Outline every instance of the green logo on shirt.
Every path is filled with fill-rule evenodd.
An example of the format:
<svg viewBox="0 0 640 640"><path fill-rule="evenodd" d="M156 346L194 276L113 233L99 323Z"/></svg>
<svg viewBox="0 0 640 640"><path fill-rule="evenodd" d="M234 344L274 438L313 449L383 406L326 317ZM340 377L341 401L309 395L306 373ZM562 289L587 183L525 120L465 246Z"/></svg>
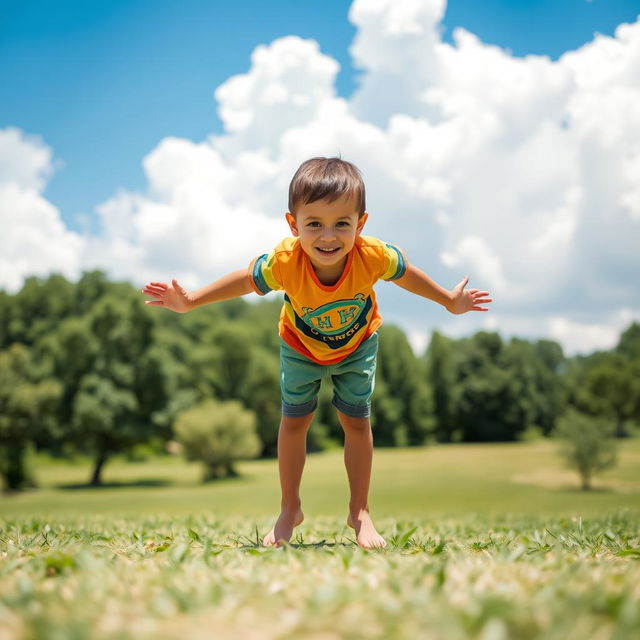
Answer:
<svg viewBox="0 0 640 640"><path fill-rule="evenodd" d="M353 300L342 300L333 302L314 309L307 307L302 307L303 314L302 319L311 328L325 335L336 335L343 332L351 327L357 319L365 305L366 301L363 294L356 294Z"/></svg>

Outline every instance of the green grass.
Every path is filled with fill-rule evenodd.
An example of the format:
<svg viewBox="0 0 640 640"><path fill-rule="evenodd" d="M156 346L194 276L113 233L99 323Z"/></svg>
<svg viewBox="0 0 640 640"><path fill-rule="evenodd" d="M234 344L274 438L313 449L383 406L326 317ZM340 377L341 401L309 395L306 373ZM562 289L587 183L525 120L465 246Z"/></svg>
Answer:
<svg viewBox="0 0 640 640"><path fill-rule="evenodd" d="M6 521L0 542L0 637L8 639L105 639L234 638L277 639L384 638L590 640L596 638L633 639L640 635L640 520L636 514L623 513L605 518L581 519L504 517L398 521L382 518L380 524L390 543L386 550L368 552L354 546L340 519L320 518L288 547L273 550L259 546L259 536L245 518L179 517L175 518L90 516L46 519L28 518ZM266 528L270 522L260 518L258 528Z"/></svg>
<svg viewBox="0 0 640 640"><path fill-rule="evenodd" d="M491 516L503 514L538 515L596 515L623 508L640 509L640 439L622 441L617 467L596 478L593 492L580 491L578 475L564 468L553 442L438 446L413 449L379 449L375 451L370 503L373 515L395 518L456 516L474 513ZM131 463L118 459L108 463L104 473L105 487L97 489L84 486L90 475L90 463L72 465L39 458L36 467L40 489L0 500L0 516L64 514L165 515L240 515L249 518L274 515L279 505L279 486L276 460L249 461L237 465L242 477L204 485L200 483L201 470L198 464L171 457L161 457L142 463ZM308 456L301 489L306 517L346 515L348 488L341 450Z"/></svg>
<svg viewBox="0 0 640 640"><path fill-rule="evenodd" d="M301 490L306 519L287 548L267 549L259 543L272 524L279 501L276 460L240 464L241 478L201 486L199 466L170 457L132 464L116 459L105 469L106 488L83 488L91 467L37 459L40 489L0 500L0 640L144 640L233 638L263 640L398 638L437 640L629 640L640 637L640 440L623 442L618 466L597 479L594 492L579 492L577 476L564 469L552 443L440 446L422 449L375 450L371 505L375 523L389 543L385 550L365 551L353 544L353 531L345 526L347 486L341 451L309 456Z"/></svg>

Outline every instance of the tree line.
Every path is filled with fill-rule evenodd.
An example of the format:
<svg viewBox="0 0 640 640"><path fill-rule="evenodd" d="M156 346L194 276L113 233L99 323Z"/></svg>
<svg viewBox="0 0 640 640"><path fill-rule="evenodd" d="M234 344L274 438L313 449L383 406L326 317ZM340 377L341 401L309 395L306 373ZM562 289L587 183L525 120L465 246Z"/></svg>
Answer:
<svg viewBox="0 0 640 640"><path fill-rule="evenodd" d="M161 452L167 442L179 439L188 456L208 455L208 478L234 474L233 461L240 457L275 457L280 413L279 368L277 324L282 301L276 297L253 304L239 298L182 314L145 306L140 291L127 282L110 282L102 271L89 271L74 283L59 275L28 279L15 295L0 290L0 472L5 488L18 489L32 482L25 455L29 447L62 457L77 453L93 457L91 484L100 484L104 466L111 457L144 444ZM457 341L434 331L425 354L415 356L403 331L395 326L382 326L372 416L375 446L416 446L437 442L507 441L552 434L558 420L570 409L606 421L620 438L640 420L640 325L634 322L623 332L615 349L567 359L558 343L548 340L503 339L496 333L483 331ZM309 451L318 451L343 443L343 435L331 402L332 390L323 383L314 425L309 433Z"/></svg>

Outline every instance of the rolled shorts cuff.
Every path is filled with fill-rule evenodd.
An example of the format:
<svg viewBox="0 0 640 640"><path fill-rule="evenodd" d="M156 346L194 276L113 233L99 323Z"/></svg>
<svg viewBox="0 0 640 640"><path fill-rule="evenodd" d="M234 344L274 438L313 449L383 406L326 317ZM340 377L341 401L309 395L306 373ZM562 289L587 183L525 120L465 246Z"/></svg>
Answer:
<svg viewBox="0 0 640 640"><path fill-rule="evenodd" d="M289 417L302 417L314 412L317 407L318 402L317 397L305 403L298 405L292 405L282 402L282 414Z"/></svg>
<svg viewBox="0 0 640 640"><path fill-rule="evenodd" d="M342 401L338 396L334 396L332 403L339 411L351 417L362 418L370 417L371 411L371 403L369 402L364 405L352 405Z"/></svg>

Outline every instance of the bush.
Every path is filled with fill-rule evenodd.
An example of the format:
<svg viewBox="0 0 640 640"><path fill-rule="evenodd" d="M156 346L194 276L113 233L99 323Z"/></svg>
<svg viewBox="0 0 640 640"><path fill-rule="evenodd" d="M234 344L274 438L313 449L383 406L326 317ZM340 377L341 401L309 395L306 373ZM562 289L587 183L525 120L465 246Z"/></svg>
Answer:
<svg viewBox="0 0 640 640"><path fill-rule="evenodd" d="M234 400L226 401L207 400L179 414L176 419L174 427L176 440L182 445L184 454L188 460L202 461L206 467L204 481L237 475L233 464L236 460L256 457L260 453L261 444L256 431L256 418L254 413L244 408L240 402Z"/></svg>
<svg viewBox="0 0 640 640"><path fill-rule="evenodd" d="M591 477L598 472L614 466L616 462L616 442L613 436L614 426L602 418L589 416L570 408L559 420L554 436L564 441L559 453L565 458L570 468L574 469L580 474L583 490L589 490L591 486Z"/></svg>

